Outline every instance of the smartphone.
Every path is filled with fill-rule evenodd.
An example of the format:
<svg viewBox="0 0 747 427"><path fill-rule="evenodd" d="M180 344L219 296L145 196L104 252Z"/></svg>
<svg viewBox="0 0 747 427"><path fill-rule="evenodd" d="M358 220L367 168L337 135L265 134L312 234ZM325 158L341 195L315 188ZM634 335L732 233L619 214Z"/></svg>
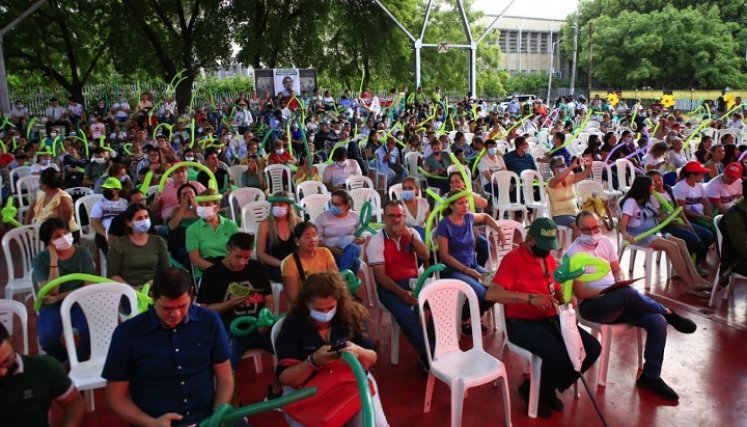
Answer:
<svg viewBox="0 0 747 427"><path fill-rule="evenodd" d="M348 342L348 338L343 338L338 340L330 347L329 352L338 352L346 346Z"/></svg>

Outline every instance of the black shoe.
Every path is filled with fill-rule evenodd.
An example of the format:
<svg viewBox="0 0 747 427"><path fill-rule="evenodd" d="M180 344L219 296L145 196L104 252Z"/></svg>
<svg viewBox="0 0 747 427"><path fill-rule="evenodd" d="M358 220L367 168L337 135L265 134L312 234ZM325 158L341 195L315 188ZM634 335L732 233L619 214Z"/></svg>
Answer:
<svg viewBox="0 0 747 427"><path fill-rule="evenodd" d="M540 401L545 403L552 411L562 411L564 407L563 403L557 396L554 391L550 394L546 395L540 395Z"/></svg>
<svg viewBox="0 0 747 427"><path fill-rule="evenodd" d="M537 412L537 416L541 418L550 418L552 414L550 407L547 402L540 397L538 404ZM518 392L520 397L528 407L529 403L530 385L530 380L525 380L523 384L518 388ZM561 408L562 410L562 402L560 402Z"/></svg>
<svg viewBox="0 0 747 427"><path fill-rule="evenodd" d="M658 395L664 399L671 401L677 402L679 399L679 395L660 378L655 379L651 379L641 376L637 381L637 386L651 391Z"/></svg>
<svg viewBox="0 0 747 427"><path fill-rule="evenodd" d="M688 334L693 333L697 329L697 325L691 320L681 316L677 314L677 313L670 309L670 313L665 316L666 321L675 328L679 332Z"/></svg>

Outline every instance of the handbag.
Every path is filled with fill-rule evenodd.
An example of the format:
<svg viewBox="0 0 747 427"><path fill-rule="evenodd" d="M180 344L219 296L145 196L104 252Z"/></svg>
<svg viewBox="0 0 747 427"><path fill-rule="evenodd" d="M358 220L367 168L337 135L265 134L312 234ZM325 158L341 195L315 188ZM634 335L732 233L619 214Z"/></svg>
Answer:
<svg viewBox="0 0 747 427"><path fill-rule="evenodd" d="M561 333L565 346L574 369L576 372L580 372L582 364L586 357L585 348L578 329L577 323L576 312L574 308L570 303L559 306L559 316Z"/></svg>
<svg viewBox="0 0 747 427"><path fill-rule="evenodd" d="M284 407L283 411L305 427L338 427L342 426L352 419L361 409L361 401L355 376L349 366L340 359L327 365L302 386L303 388L316 387L318 393L308 398ZM369 379L369 388L373 396L375 391Z"/></svg>

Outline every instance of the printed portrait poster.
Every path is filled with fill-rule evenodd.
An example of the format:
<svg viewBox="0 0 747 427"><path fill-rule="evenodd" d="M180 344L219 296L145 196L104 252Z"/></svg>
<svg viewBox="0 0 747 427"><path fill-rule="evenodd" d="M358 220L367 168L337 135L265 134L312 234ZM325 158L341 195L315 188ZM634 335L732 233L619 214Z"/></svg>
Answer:
<svg viewBox="0 0 747 427"><path fill-rule="evenodd" d="M282 93L283 97L285 98L300 94L300 74L298 69L274 69L274 87L275 89L274 94Z"/></svg>

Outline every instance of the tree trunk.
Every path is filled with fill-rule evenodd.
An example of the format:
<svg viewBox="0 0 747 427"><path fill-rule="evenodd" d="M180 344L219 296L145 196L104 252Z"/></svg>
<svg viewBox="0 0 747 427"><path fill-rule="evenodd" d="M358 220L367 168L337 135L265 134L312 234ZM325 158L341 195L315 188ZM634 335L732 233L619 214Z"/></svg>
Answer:
<svg viewBox="0 0 747 427"><path fill-rule="evenodd" d="M195 73L188 70L185 74L186 79L179 84L176 88L175 93L175 98L180 114L188 111L190 107L190 102L191 100L193 83L195 79Z"/></svg>

